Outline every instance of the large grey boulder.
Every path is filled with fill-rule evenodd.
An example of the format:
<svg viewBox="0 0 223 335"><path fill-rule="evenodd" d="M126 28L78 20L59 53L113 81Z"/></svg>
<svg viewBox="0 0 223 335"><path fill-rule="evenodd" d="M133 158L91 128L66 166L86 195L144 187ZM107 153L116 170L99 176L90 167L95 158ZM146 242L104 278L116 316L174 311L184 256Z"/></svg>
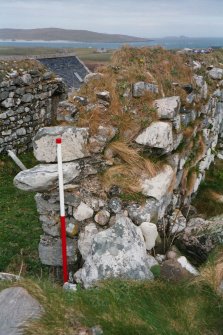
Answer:
<svg viewBox="0 0 223 335"><path fill-rule="evenodd" d="M58 126L56 127L49 127L41 128L37 133L33 140L34 155L38 161L48 163L57 161L56 146L56 138L61 137L62 139L62 158L64 162L71 161L85 157L90 155L87 149L87 143L89 134L87 128L80 128L65 126L67 127Z"/></svg>
<svg viewBox="0 0 223 335"><path fill-rule="evenodd" d="M213 79L219 80L223 79L223 69L219 68L214 68L212 69L208 72L210 77Z"/></svg>
<svg viewBox="0 0 223 335"><path fill-rule="evenodd" d="M87 257L83 267L75 273L75 279L79 282L83 284L86 289L94 285L97 281L110 278L141 279L152 279L153 276L149 268L144 240L140 228L136 227L129 218L121 214L117 214L116 219L116 223L110 228L104 231L100 232L94 237L90 253Z"/></svg>
<svg viewBox="0 0 223 335"><path fill-rule="evenodd" d="M154 105L157 110L157 114L160 119L172 119L176 116L179 111L181 104L180 97L178 96L174 96L165 98L155 100Z"/></svg>
<svg viewBox="0 0 223 335"><path fill-rule="evenodd" d="M78 247L83 259L85 260L89 254L90 253L94 237L98 232L98 230L95 223L91 223L87 225L82 232L80 232L78 240Z"/></svg>
<svg viewBox="0 0 223 335"><path fill-rule="evenodd" d="M39 249L39 256L42 264L53 266L62 266L62 251L61 238L54 238L50 236L46 235L42 235L40 238ZM67 237L66 241L67 245L67 258L68 264L75 264L77 261L77 240L73 239Z"/></svg>
<svg viewBox="0 0 223 335"><path fill-rule="evenodd" d="M147 146L153 148L157 148L162 149L167 153L172 151L173 147L173 137L172 126L171 124L167 122L157 121L158 122L154 122L141 133L136 139L136 143Z"/></svg>
<svg viewBox="0 0 223 335"><path fill-rule="evenodd" d="M48 191L58 186L58 169L57 164L41 164L29 169L22 171L15 176L14 181L14 185L18 188L25 191L42 192ZM63 171L64 185L72 181L80 175L80 167L78 163L63 163Z"/></svg>
<svg viewBox="0 0 223 335"><path fill-rule="evenodd" d="M132 93L133 97L142 97L146 92L157 93L158 93L158 86L154 84L148 83L142 81L133 84L133 91Z"/></svg>
<svg viewBox="0 0 223 335"><path fill-rule="evenodd" d="M24 334L24 327L27 322L34 319L40 318L43 312L43 308L42 307L37 300L32 297L24 288L20 287L12 287L4 290L0 292L0 335L20 335Z"/></svg>
<svg viewBox="0 0 223 335"><path fill-rule="evenodd" d="M142 193L147 196L152 197L158 200L161 200L168 192L172 182L175 174L174 171L171 166L167 165L165 165L163 169L156 176L152 178L143 178L141 179L141 183Z"/></svg>

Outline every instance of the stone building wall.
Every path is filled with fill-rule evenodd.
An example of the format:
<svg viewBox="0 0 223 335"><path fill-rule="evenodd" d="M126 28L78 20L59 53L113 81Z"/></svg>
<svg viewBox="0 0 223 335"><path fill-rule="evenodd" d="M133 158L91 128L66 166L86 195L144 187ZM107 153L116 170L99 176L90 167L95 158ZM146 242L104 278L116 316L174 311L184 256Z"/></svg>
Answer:
<svg viewBox="0 0 223 335"><path fill-rule="evenodd" d="M130 88L122 99L126 105L139 103L139 99L150 92L154 96L152 113L153 117L132 139L131 143L116 141L120 131L114 125L101 123L94 131L88 127L73 126L82 116L87 116L93 108L100 111L101 118L108 113L113 98L110 91L98 91L97 86L92 93L92 87L102 80L103 74L92 74L85 78L86 85L90 85L90 96L75 96L73 101L61 102L58 108L58 120L67 122L67 126L47 127L39 130L34 139L34 155L40 163L32 169L20 172L14 179L15 185L22 190L38 192L35 197L40 220L43 230L39 245L39 255L43 265L62 266L61 249L60 222L56 149L55 139L60 136L62 140L68 264L72 272L79 267L73 278L87 288L95 284L98 280L116 277L135 279L153 279L151 268L159 263L162 269L175 267L177 274L180 266L190 268L184 256L177 258L172 252L168 260L168 253L175 241L179 242L198 263L204 261L216 244L223 243L223 220L207 221L190 215L191 201L205 177L205 173L217 155L222 158L223 94L223 70L216 68L204 71L213 86L209 87L204 77L194 72L193 77L193 84L186 96L186 106L180 96L156 97L159 86L149 82L135 82L129 84ZM137 173L138 191L141 195L140 199L129 196L123 198L123 185L118 182L127 175L129 187L135 185ZM155 170L148 172L148 154L156 159ZM107 180L112 177L111 171L116 172L116 179L108 187ZM198 270L192 269L193 275L198 275ZM128 113L137 113L137 107ZM220 71L221 75L216 78L215 74ZM133 164L129 159L128 155L133 157ZM139 149L142 154L137 156Z"/></svg>
<svg viewBox="0 0 223 335"><path fill-rule="evenodd" d="M49 72L36 61L31 61L26 60L26 69L18 68L21 64L18 62L12 62L13 69L9 62L0 62L1 67L3 74L0 78L0 153L4 153L9 149L14 149L17 153L21 153L32 146L32 139L38 129L44 126L51 125L54 117L58 102L67 97L65 85L60 78L55 78L54 74ZM9 71L4 70L8 67L10 67Z"/></svg>

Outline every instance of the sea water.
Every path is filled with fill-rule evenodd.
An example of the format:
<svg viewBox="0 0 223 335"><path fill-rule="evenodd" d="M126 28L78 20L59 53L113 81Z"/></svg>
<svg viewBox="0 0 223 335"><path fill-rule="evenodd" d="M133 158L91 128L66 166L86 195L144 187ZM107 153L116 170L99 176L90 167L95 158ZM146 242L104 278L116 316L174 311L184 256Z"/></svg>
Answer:
<svg viewBox="0 0 223 335"><path fill-rule="evenodd" d="M146 41L147 42L139 42L117 43L95 43L81 42L59 41L0 41L0 46L17 47L36 47L59 48L94 48L115 49L120 48L122 45L127 44L135 47L150 46L159 45L168 49L197 48L203 48L218 47L223 48L223 38L187 38L158 38Z"/></svg>

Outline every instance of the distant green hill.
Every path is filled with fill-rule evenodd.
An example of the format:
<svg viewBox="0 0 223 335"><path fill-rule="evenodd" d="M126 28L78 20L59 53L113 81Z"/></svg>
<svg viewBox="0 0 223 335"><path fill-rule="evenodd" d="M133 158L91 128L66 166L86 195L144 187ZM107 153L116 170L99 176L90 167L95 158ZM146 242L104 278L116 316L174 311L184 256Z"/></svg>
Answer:
<svg viewBox="0 0 223 335"><path fill-rule="evenodd" d="M38 40L51 41L62 40L66 41L89 42L137 42L147 41L150 39L146 39L137 37L115 34L108 34L100 33L84 30L68 30L57 28L41 28L39 29L0 29L0 40Z"/></svg>

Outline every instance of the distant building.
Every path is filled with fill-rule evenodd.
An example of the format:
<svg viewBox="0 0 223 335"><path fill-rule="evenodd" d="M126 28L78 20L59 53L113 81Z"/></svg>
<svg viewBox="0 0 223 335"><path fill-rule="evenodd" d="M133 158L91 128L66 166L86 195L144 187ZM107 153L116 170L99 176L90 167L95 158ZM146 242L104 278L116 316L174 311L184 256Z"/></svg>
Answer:
<svg viewBox="0 0 223 335"><path fill-rule="evenodd" d="M109 51L105 48L99 48L95 51L98 53L106 53Z"/></svg>

